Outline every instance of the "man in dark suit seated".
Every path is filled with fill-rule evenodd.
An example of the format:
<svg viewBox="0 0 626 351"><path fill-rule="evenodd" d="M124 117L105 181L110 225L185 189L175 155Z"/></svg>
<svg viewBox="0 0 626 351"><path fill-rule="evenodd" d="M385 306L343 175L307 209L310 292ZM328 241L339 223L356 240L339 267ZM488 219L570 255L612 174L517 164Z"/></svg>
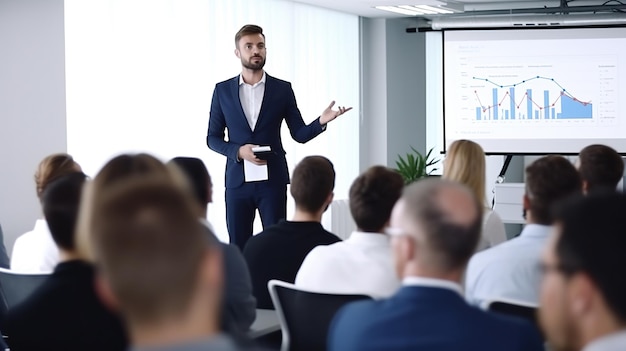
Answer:
<svg viewBox="0 0 626 351"><path fill-rule="evenodd" d="M267 285L269 280L276 279L293 283L302 263L309 252L318 245L328 245L340 241L338 237L324 229L321 224L322 215L332 201L335 178L335 173L332 163L327 159L321 156L310 156L303 159L294 169L290 191L295 201L296 210L292 221L282 221L248 240L244 252L244 256L249 266L252 279L253 292L257 300L257 308L268 309L274 309L268 290Z"/></svg>
<svg viewBox="0 0 626 351"><path fill-rule="evenodd" d="M242 332L247 331L256 318L256 300L253 295L250 274L244 258L238 247L233 244L220 243L224 262L225 278L224 307L222 321L224 331L233 333L233 327ZM193 192L193 196L201 210L203 216L199 219L213 235L215 232L213 227L207 219L208 204L212 201L213 188L210 176L202 160L191 157L177 157L168 162L177 166L187 176Z"/></svg>
<svg viewBox="0 0 626 351"><path fill-rule="evenodd" d="M329 349L334 351L401 350L455 351L542 351L543 347L540 335L528 322L510 317L491 314L468 305L463 297L460 284L465 267L479 241L482 221L482 206L468 189L453 182L437 180L423 180L407 188L392 212L390 234L392 235L397 272L403 279L402 288L393 296L387 300L358 302L347 305L337 313L330 330L329 339Z"/></svg>
<svg viewBox="0 0 626 351"><path fill-rule="evenodd" d="M59 350L88 350L105 351L125 350L127 346L127 338L119 317L104 306L98 298L94 286L94 269L91 264L81 259L76 250L74 232L82 190L86 177L81 171L64 176L50 184L42 195L43 212L53 238L59 248L61 260L50 277L28 298L8 312L5 329L10 349L14 351Z"/></svg>

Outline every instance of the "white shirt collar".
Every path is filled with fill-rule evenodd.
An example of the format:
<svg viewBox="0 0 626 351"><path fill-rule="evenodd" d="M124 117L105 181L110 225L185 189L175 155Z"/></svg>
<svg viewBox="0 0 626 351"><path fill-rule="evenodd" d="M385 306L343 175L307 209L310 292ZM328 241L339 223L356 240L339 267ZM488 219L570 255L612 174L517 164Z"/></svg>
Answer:
<svg viewBox="0 0 626 351"><path fill-rule="evenodd" d="M626 345L626 329L618 332L610 334L595 340L590 343L583 348L583 351L620 351L625 349Z"/></svg>
<svg viewBox="0 0 626 351"><path fill-rule="evenodd" d="M252 85L252 87L255 87L262 83L265 84L266 80L266 74L264 71L262 77L260 81ZM239 84L240 86L248 83L245 83L241 74L239 76Z"/></svg>
<svg viewBox="0 0 626 351"><path fill-rule="evenodd" d="M346 241L351 244L370 246L390 246L390 239L388 235L380 233L353 231Z"/></svg>
<svg viewBox="0 0 626 351"><path fill-rule="evenodd" d="M47 221L44 219L37 219L35 224L34 231L38 231L36 232L43 231L49 231L48 224L47 226Z"/></svg>
<svg viewBox="0 0 626 351"><path fill-rule="evenodd" d="M460 284L447 280L432 278L419 277L413 276L405 277L402 282L402 286L412 286L433 287L447 289L451 290L463 296L463 292Z"/></svg>
<svg viewBox="0 0 626 351"><path fill-rule="evenodd" d="M521 232L520 237L532 237L547 238L551 234L553 227L551 226L536 224L527 224Z"/></svg>

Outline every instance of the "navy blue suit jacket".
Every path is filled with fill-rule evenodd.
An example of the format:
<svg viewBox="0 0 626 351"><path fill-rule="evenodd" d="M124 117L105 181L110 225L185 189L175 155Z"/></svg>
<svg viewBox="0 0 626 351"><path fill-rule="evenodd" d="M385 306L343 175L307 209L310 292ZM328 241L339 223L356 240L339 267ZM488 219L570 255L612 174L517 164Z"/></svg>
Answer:
<svg viewBox="0 0 626 351"><path fill-rule="evenodd" d="M389 299L377 301L362 301L349 304L340 310L335 317L330 329L328 343L330 351L362 351L375 350L396 351L400 350L425 351L543 351L543 342L537 330L526 321L511 317L492 314L468 305L458 293L445 288L412 286L402 288Z"/></svg>
<svg viewBox="0 0 626 351"><path fill-rule="evenodd" d="M212 99L207 139L207 143L210 149L227 156L226 175L226 188L235 188L241 186L244 181L243 163L237 160L239 147L245 144L254 144L264 146L269 145L275 154L268 161L268 172L270 181L283 185L289 183L289 173L280 134L281 125L284 118L294 140L304 143L319 135L323 130L318 118L310 124L306 125L297 106L295 96L290 83L270 76L266 74L265 92L255 130L251 130L241 105L239 95L239 75L216 85ZM225 141L225 129L228 129L228 141Z"/></svg>

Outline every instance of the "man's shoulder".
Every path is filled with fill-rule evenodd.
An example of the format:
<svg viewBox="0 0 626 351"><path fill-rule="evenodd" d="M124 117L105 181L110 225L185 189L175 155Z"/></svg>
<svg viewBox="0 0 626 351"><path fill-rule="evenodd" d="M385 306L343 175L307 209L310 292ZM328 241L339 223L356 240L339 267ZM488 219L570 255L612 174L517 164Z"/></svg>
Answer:
<svg viewBox="0 0 626 351"><path fill-rule="evenodd" d="M221 88L228 85L233 83L234 80L236 83L239 78L239 74L235 76L217 83L216 84L216 88Z"/></svg>

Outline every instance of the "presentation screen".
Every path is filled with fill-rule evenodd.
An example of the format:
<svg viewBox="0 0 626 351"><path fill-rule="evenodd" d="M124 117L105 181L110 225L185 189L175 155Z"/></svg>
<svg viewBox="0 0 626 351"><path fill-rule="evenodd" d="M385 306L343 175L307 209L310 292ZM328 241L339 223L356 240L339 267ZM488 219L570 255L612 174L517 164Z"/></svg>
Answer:
<svg viewBox="0 0 626 351"><path fill-rule="evenodd" d="M479 143L488 154L511 154L577 153L585 146L596 143L609 145L621 153L626 153L626 28L572 28L568 29L478 30L444 31L444 136L446 146L457 139L469 139Z"/></svg>

